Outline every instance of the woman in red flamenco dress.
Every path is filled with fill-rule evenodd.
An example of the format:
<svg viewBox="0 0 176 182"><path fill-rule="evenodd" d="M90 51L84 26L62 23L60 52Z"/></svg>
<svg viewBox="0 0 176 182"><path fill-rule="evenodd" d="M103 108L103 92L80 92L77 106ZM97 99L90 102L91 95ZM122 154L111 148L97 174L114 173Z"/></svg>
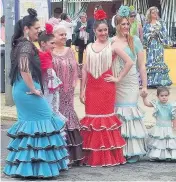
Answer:
<svg viewBox="0 0 176 182"><path fill-rule="evenodd" d="M85 109L86 115L81 121L81 134L83 138L83 146L85 158L83 162L85 164L92 167L101 166L112 166L120 164L124 164L126 161L123 155L122 147L126 145L125 141L122 137L120 131L121 123L117 117L114 112L115 98L115 82L119 82L129 71L133 64L132 60L128 56L124 51L117 47L115 47L109 42L108 37L108 26L106 20L106 13L102 10L98 10L94 15L95 21L94 25L94 29L96 37L96 42L88 45L86 51L86 64L84 65L80 96L81 102L85 104ZM113 77L111 68L112 64L112 55L118 56L122 58L125 63L125 67L120 73L118 78Z"/></svg>

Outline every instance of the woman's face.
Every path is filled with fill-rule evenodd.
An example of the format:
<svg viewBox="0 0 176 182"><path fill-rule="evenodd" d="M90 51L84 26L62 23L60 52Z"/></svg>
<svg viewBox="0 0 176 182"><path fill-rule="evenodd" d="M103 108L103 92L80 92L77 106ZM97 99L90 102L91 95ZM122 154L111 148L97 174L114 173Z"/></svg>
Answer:
<svg viewBox="0 0 176 182"><path fill-rule="evenodd" d="M85 16L81 16L80 19L82 23L85 23L87 21L87 17Z"/></svg>
<svg viewBox="0 0 176 182"><path fill-rule="evenodd" d="M107 24L103 23L99 25L98 26L95 30L95 34L97 39L102 42L106 41L108 37L108 28Z"/></svg>
<svg viewBox="0 0 176 182"><path fill-rule="evenodd" d="M136 19L136 16L137 15L133 14L129 16L131 17L129 19L132 24Z"/></svg>
<svg viewBox="0 0 176 182"><path fill-rule="evenodd" d="M55 38L54 38L50 39L50 40L46 42L42 42L41 45L42 43L42 47L44 51L53 51L53 50L55 47Z"/></svg>
<svg viewBox="0 0 176 182"><path fill-rule="evenodd" d="M122 35L126 35L129 34L130 26L130 25L129 21L125 18L123 19L122 20L120 24L120 32Z"/></svg>
<svg viewBox="0 0 176 182"><path fill-rule="evenodd" d="M56 30L55 34L54 32L55 40L56 44L65 45L66 41L66 34L67 36L66 31L64 28L59 28L61 29Z"/></svg>
<svg viewBox="0 0 176 182"><path fill-rule="evenodd" d="M38 39L38 35L40 31L40 26L39 21L38 21L34 23L34 25L28 28L29 27L25 27L26 31L27 32L29 37L31 41L37 41Z"/></svg>
<svg viewBox="0 0 176 182"><path fill-rule="evenodd" d="M151 14L151 19L155 19L155 21L158 17L158 12L155 10L151 10L150 16Z"/></svg>

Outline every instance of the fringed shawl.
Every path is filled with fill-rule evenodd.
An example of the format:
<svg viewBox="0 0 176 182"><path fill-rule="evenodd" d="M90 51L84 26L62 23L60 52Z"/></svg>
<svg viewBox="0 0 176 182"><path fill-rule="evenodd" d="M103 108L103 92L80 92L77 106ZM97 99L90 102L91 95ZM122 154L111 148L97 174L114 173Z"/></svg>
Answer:
<svg viewBox="0 0 176 182"><path fill-rule="evenodd" d="M93 77L97 79L98 78L105 72L111 68L112 64L112 52L111 43L109 43L104 49L99 52L95 52L92 47L92 43L88 45L87 49L86 58L87 70Z"/></svg>

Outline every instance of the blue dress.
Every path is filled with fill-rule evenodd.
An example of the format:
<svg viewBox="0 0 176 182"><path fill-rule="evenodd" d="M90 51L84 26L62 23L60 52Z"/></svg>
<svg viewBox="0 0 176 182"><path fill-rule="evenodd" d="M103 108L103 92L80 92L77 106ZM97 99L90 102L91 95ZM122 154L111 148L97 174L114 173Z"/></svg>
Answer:
<svg viewBox="0 0 176 182"><path fill-rule="evenodd" d="M54 177L59 175L61 170L68 169L67 165L68 163L68 154L66 148L65 135L64 131L65 122L60 118L53 113L48 103L44 97L34 95L29 95L25 93L30 91L28 87L20 75L19 71L18 76L13 83L12 95L16 106L18 119L16 123L8 130L8 134L12 139L8 146L9 153L6 159L6 164L4 170L4 174L14 177L30 177L41 178ZM31 47L30 43L23 43L22 47L18 53L20 55L29 55L28 48ZM39 83L33 79L34 84L36 89L42 89ZM32 68L32 63L28 61L29 67ZM18 65L20 64L24 66L25 62L21 61ZM37 60L35 59L36 55L34 55L33 59Z"/></svg>
<svg viewBox="0 0 176 182"><path fill-rule="evenodd" d="M176 131L173 130L172 125L172 120L175 120L176 118L176 103L170 104L172 103L169 103L163 104L158 101L153 100L151 102L154 107L155 111L154 111L153 115L156 119L156 124L150 133L150 137L148 145L148 150L147 155L150 159L155 160L176 160Z"/></svg>
<svg viewBox="0 0 176 182"><path fill-rule="evenodd" d="M147 58L146 67L147 71L148 85L150 87L165 86L169 86L173 83L172 82L169 77L168 73L169 71L168 67L164 62L164 45L167 44L167 34L166 27L164 23L165 22L159 22L159 21L154 25L147 23L145 24L143 30L143 40L144 44L147 48L146 52L147 54Z"/></svg>
<svg viewBox="0 0 176 182"><path fill-rule="evenodd" d="M138 77L137 54L141 51L143 51L143 47L140 40L137 36L134 36L134 55L129 46L126 46L124 49L125 53L133 60L134 64L130 70L127 74L120 82L116 84L116 96L115 111L119 118L122 122L123 124L121 129L121 133L123 137L124 137L126 141L126 145L124 148L124 155L127 159L128 162L136 162L139 158L139 156L141 156L145 155L147 151L146 138L148 135L143 120L142 122L143 114L142 110L139 108L138 104L139 94L139 84ZM124 62L118 56L113 62L113 72L115 77L118 77L119 74L124 67Z"/></svg>

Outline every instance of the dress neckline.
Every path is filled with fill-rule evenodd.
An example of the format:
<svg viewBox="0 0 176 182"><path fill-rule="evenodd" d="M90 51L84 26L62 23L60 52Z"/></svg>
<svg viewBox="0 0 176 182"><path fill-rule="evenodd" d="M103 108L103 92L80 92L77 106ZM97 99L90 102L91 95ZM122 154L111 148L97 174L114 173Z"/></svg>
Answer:
<svg viewBox="0 0 176 182"><path fill-rule="evenodd" d="M91 48L93 52L98 54L99 53L103 51L109 44L109 42L102 48L103 49L99 51L95 51L92 46L93 46L93 42L91 45Z"/></svg>
<svg viewBox="0 0 176 182"><path fill-rule="evenodd" d="M56 54L52 52L52 55L57 57L61 57L65 56L68 52L70 48L67 48L67 50L63 52L66 52L63 54Z"/></svg>

